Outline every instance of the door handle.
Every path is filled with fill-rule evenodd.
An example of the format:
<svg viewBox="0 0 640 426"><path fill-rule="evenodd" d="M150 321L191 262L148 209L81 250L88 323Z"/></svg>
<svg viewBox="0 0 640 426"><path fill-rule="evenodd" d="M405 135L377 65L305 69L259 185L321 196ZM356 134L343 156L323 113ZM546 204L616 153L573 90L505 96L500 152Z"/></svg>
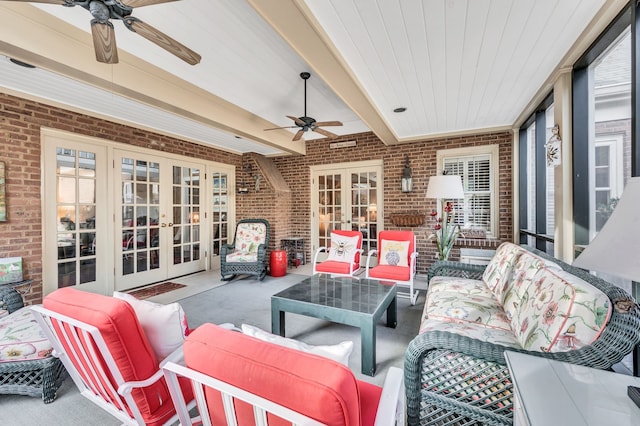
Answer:
<svg viewBox="0 0 640 426"><path fill-rule="evenodd" d="M161 227L165 227L168 225L166 223L162 223L161 226Z"/></svg>

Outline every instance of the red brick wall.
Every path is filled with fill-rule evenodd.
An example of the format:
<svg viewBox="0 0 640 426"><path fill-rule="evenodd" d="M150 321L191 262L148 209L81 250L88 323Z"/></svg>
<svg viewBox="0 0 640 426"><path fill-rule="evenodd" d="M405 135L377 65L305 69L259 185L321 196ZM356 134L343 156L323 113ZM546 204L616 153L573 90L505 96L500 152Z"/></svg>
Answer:
<svg viewBox="0 0 640 426"><path fill-rule="evenodd" d="M331 141L324 140L307 142L307 156L284 156L273 159L292 191L292 200L290 212L291 234L305 238L308 259L310 254L310 166L325 164L378 159L383 159L385 220L384 229L400 229L391 223L390 213L416 210L427 213L435 209L436 200L425 199L428 177L436 174L436 154L438 150L495 144L499 145L499 191L500 214L499 237L498 241L474 240L461 241L461 245L452 249L452 259L459 258L459 250L460 246L495 248L500 241L512 240L513 217L512 212L512 132L502 132L471 136L452 137L391 146L386 146L371 132L347 136ZM435 243L426 239L432 232L432 224L427 218L422 226L412 228L416 234L419 253L418 262L418 273L425 273L435 257L436 253ZM409 156L413 177L413 193L401 193L400 184L402 172L407 154ZM349 148L329 149L329 143L356 139L358 145ZM285 209L277 213L285 217L289 214Z"/></svg>
<svg viewBox="0 0 640 426"><path fill-rule="evenodd" d="M6 171L6 191L8 222L0 222L0 257L23 256L23 277L35 280L30 291L24 296L27 303L39 303L42 298L42 236L41 213L41 155L40 132L41 126L99 138L124 144L228 164L240 165L241 156L212 148L68 111L62 109L0 93L0 161L5 161Z"/></svg>

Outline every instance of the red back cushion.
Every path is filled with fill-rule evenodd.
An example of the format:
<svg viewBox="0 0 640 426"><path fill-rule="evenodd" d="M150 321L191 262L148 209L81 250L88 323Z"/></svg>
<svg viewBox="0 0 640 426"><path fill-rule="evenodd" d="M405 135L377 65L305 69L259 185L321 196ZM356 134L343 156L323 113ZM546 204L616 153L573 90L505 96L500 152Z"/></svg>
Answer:
<svg viewBox="0 0 640 426"><path fill-rule="evenodd" d="M326 424L337 425L360 426L362 419L359 384L352 372L345 366L329 359L262 341L235 331L226 330L212 324L203 324L187 337L184 347L185 362L188 367L233 385L299 412ZM213 424L226 424L219 392L208 389L207 399ZM253 425L253 413L246 403L236 405L239 425ZM270 424L284 424L282 419L270 418ZM374 405L367 401L368 406Z"/></svg>
<svg viewBox="0 0 640 426"><path fill-rule="evenodd" d="M102 336L124 381L137 381L149 378L159 369L159 364L132 307L127 302L115 298L87 292L68 287L55 291L44 298L43 306L52 311L57 312L97 328ZM174 414L175 410L170 398L164 379L146 388L133 391L133 398L147 424L161 424ZM76 349L70 347L61 339L66 352L70 354L76 353ZM81 376L83 369L78 364L78 359L71 357ZM108 401L114 401L113 396L101 394ZM105 361L101 358L96 361L106 369ZM110 377L112 385L117 389L119 385ZM84 377L85 382L93 382L92 378Z"/></svg>

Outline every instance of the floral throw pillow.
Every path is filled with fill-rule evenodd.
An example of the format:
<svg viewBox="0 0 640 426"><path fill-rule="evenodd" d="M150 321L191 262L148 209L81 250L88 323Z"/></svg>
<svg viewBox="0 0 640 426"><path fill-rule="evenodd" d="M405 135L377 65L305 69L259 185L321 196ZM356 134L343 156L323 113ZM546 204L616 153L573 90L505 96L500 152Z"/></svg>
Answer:
<svg viewBox="0 0 640 426"><path fill-rule="evenodd" d="M354 260L354 256L357 249L358 240L358 236L349 237L342 235L331 233L331 246L327 260L333 261L350 263Z"/></svg>
<svg viewBox="0 0 640 426"><path fill-rule="evenodd" d="M379 262L380 265L385 265L407 267L408 265L408 261L409 241L404 241L386 240L382 239L381 244Z"/></svg>

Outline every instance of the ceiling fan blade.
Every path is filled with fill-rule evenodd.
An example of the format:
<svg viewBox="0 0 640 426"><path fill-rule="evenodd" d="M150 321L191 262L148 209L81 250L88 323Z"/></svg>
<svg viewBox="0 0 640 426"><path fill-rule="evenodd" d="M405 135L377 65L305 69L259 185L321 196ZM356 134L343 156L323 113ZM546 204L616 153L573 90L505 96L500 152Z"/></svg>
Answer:
<svg viewBox="0 0 640 426"><path fill-rule="evenodd" d="M134 8L142 7L152 5L169 2L178 1L179 0L121 0L120 2L129 7Z"/></svg>
<svg viewBox="0 0 640 426"><path fill-rule="evenodd" d="M286 129L293 128L297 128L300 126L287 126L283 127L279 127L263 129L266 131L271 130Z"/></svg>
<svg viewBox="0 0 640 426"><path fill-rule="evenodd" d="M99 62L110 64L118 63L117 44L116 46L115 32L111 22L102 22L95 20L91 20L91 32L92 32L94 48L96 59Z"/></svg>
<svg viewBox="0 0 640 426"><path fill-rule="evenodd" d="M314 128L313 131L321 134L329 138L336 138L339 136L335 134L323 129L319 128Z"/></svg>
<svg viewBox="0 0 640 426"><path fill-rule="evenodd" d="M172 54L178 57L191 65L195 65L199 63L201 59L201 56L177 41L148 24L145 23L136 18L128 17L124 21L126 27L132 31L137 33Z"/></svg>
<svg viewBox="0 0 640 426"><path fill-rule="evenodd" d="M292 140L292 141L296 141L301 139L305 131L302 129L295 134Z"/></svg>
<svg viewBox="0 0 640 426"><path fill-rule="evenodd" d="M326 121L324 122L317 122L316 121L315 126L343 126L343 123L339 121Z"/></svg>
<svg viewBox="0 0 640 426"><path fill-rule="evenodd" d="M34 3L40 3L53 4L57 4L61 5L65 4L65 1L63 0L10 0L13 1L27 2Z"/></svg>
<svg viewBox="0 0 640 426"><path fill-rule="evenodd" d="M301 126L305 126L306 124L305 122L296 117L287 115L286 117L294 121L297 125Z"/></svg>

